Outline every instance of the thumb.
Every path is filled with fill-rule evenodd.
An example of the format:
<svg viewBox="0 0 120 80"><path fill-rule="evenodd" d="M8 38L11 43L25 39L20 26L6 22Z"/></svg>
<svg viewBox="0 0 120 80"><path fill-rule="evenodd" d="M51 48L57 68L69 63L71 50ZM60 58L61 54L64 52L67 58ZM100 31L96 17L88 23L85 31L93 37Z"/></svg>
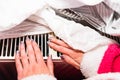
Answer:
<svg viewBox="0 0 120 80"><path fill-rule="evenodd" d="M49 55L49 56L47 60L47 65L49 70L52 76L53 75L54 77L54 68L52 60L52 55Z"/></svg>

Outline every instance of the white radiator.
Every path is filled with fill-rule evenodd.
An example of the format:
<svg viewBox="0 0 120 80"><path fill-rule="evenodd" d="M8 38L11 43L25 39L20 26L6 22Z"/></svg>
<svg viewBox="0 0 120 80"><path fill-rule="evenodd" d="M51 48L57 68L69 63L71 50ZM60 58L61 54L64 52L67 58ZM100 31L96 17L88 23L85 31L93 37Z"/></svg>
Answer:
<svg viewBox="0 0 120 80"><path fill-rule="evenodd" d="M46 59L47 59L48 55L51 54L52 54L53 61L59 61L60 57L60 53L55 51L49 47L47 43L48 39L51 35L54 35L50 33L46 33L46 34L30 35L16 38L12 38L4 39L0 40L0 62L14 62L15 54L18 49L18 47L21 41L25 41L27 36L28 37L31 39L35 40L40 47L40 48L43 53L43 58Z"/></svg>

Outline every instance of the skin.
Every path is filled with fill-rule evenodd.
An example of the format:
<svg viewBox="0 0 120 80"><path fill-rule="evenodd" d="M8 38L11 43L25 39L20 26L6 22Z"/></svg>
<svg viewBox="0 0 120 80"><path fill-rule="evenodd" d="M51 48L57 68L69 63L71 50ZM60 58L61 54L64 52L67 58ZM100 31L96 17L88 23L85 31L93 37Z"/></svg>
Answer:
<svg viewBox="0 0 120 80"><path fill-rule="evenodd" d="M19 47L19 52L18 50L15 56L15 62L18 75L18 80L20 80L29 76L40 74L46 74L54 76L54 70L53 70L54 68L53 63L51 59L51 56L49 56L47 60L47 64L45 63L43 58L42 53L39 48L39 47L35 41L31 40L28 37L26 41L27 51L25 50L25 46L24 42L21 42L20 46ZM62 53L63 53L61 57L64 61L78 69L80 69L80 63L82 59L83 55L83 52L78 50L76 50L72 48L67 44L63 41L55 38L50 38L48 43L50 47L57 51L61 52Z"/></svg>
<svg viewBox="0 0 120 80"><path fill-rule="evenodd" d="M47 65L44 61L43 58L42 53L39 48L39 47L36 42L32 41L34 40L27 39L26 42L27 47L27 51L25 51L25 46L24 42L21 42L20 46L19 47L19 52L18 50L16 56L15 54L15 59L16 67L18 75L18 80L21 80L23 78L34 75L39 74L46 74L54 76L53 69L53 63L51 59L51 56L49 56L47 60Z"/></svg>
<svg viewBox="0 0 120 80"><path fill-rule="evenodd" d="M80 63L82 59L83 55L83 52L79 50L76 50L72 48L67 44L63 41L55 38L53 37L51 38L50 38L48 43L51 48L62 53L62 54L61 58L66 62L69 64L70 64L75 67L75 68L80 69Z"/></svg>

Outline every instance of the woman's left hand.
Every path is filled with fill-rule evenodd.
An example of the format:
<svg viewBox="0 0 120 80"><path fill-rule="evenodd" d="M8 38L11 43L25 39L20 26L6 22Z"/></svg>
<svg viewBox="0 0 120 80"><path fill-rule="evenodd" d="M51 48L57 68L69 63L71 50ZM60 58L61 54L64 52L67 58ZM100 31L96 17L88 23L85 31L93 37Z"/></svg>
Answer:
<svg viewBox="0 0 120 80"><path fill-rule="evenodd" d="M72 48L67 44L63 41L55 38L50 38L49 42L50 41L49 43L48 41L49 46L53 49L57 51L62 53L62 54L61 58L66 62L69 64L70 64L75 67L75 68L80 69L80 63L82 59L83 53L82 51L78 50L76 50Z"/></svg>

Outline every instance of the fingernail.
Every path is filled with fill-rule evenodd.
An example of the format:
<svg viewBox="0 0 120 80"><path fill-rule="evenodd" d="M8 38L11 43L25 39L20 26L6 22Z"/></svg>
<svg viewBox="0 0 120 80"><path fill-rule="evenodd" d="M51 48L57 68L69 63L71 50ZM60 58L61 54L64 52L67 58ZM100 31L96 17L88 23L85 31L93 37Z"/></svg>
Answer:
<svg viewBox="0 0 120 80"><path fill-rule="evenodd" d="M24 44L24 41L19 42L22 44Z"/></svg>
<svg viewBox="0 0 120 80"><path fill-rule="evenodd" d="M49 38L49 41L53 40L51 39L53 38Z"/></svg>
<svg viewBox="0 0 120 80"><path fill-rule="evenodd" d="M31 39L32 42L35 40Z"/></svg>
<svg viewBox="0 0 120 80"><path fill-rule="evenodd" d="M52 55L50 53L50 57L52 60Z"/></svg>
<svg viewBox="0 0 120 80"><path fill-rule="evenodd" d="M48 40L47 43L48 44L51 42Z"/></svg>
<svg viewBox="0 0 120 80"><path fill-rule="evenodd" d="M54 37L55 36L51 36L47 39L49 39L50 42Z"/></svg>
<svg viewBox="0 0 120 80"><path fill-rule="evenodd" d="M30 40L28 36L27 35L26 40Z"/></svg>
<svg viewBox="0 0 120 80"><path fill-rule="evenodd" d="M18 51L17 49L16 54L19 54L19 50Z"/></svg>
<svg viewBox="0 0 120 80"><path fill-rule="evenodd" d="M52 59L52 54L49 54L49 58Z"/></svg>
<svg viewBox="0 0 120 80"><path fill-rule="evenodd" d="M62 60L64 60L64 56L62 55L60 56Z"/></svg>

